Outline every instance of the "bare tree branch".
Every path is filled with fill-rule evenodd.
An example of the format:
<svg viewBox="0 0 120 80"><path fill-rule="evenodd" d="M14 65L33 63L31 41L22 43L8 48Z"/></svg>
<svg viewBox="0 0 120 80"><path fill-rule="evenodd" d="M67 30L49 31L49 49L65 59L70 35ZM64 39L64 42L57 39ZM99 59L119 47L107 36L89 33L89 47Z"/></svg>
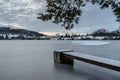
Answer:
<svg viewBox="0 0 120 80"><path fill-rule="evenodd" d="M40 19L44 21L52 20L53 23L57 24L61 24L61 26L62 26L67 30L69 30L73 28L74 26L74 24L78 24L81 14L82 16L82 11L81 9L89 2L90 2L94 5L95 4L99 4L101 9L108 8L108 7L112 7L112 9L117 18L117 22L118 20L120 23L120 2L117 0L47 0L47 8L46 12L48 13L40 13L38 19Z"/></svg>

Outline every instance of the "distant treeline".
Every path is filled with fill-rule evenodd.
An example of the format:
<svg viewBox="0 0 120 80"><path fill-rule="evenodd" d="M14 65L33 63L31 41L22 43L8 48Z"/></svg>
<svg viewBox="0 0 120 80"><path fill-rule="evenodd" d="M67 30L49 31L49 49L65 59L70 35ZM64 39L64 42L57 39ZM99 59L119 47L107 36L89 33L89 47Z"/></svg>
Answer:
<svg viewBox="0 0 120 80"><path fill-rule="evenodd" d="M120 30L119 29L114 31L111 31L111 32L106 29L100 29L98 30L93 32L92 35L95 36L120 36Z"/></svg>
<svg viewBox="0 0 120 80"><path fill-rule="evenodd" d="M31 31L23 29L13 29L9 27L0 27L0 40L6 40L10 39L8 40L15 39L19 39L26 40L30 40L39 39L37 40L42 39L47 39L42 37L46 35L33 31Z"/></svg>
<svg viewBox="0 0 120 80"><path fill-rule="evenodd" d="M88 32L86 35L84 34L85 35L81 34L73 34L75 33L71 34L67 33L64 35L62 35L56 34L56 39L59 40L120 40L120 29L118 29L114 31L109 31L106 29L99 29L93 32L88 34Z"/></svg>
<svg viewBox="0 0 120 80"><path fill-rule="evenodd" d="M0 40L49 40L53 39L58 40L120 40L120 29L118 29L114 31L109 31L106 29L99 29L89 34L84 35L82 34L77 34L73 33L71 34L67 33L64 35L56 34L57 35L53 37L49 37L43 34L33 31L31 31L23 29L14 29L7 27L0 27Z"/></svg>

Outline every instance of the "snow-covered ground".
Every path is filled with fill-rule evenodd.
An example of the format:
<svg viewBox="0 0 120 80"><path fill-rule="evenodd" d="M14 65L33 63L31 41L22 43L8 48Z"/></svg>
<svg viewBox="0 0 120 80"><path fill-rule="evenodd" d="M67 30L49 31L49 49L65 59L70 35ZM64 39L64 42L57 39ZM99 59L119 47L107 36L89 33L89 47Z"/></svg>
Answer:
<svg viewBox="0 0 120 80"><path fill-rule="evenodd" d="M110 42L104 41L72 41L73 44L78 45L99 45L97 46L102 45L110 44Z"/></svg>

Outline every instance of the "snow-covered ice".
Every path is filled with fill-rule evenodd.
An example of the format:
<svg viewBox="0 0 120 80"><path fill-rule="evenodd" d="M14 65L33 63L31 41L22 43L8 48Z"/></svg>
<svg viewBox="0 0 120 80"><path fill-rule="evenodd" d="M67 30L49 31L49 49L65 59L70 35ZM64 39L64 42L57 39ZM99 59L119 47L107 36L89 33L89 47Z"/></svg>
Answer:
<svg viewBox="0 0 120 80"><path fill-rule="evenodd" d="M103 45L110 44L110 42L104 41L72 41L73 44L78 45Z"/></svg>

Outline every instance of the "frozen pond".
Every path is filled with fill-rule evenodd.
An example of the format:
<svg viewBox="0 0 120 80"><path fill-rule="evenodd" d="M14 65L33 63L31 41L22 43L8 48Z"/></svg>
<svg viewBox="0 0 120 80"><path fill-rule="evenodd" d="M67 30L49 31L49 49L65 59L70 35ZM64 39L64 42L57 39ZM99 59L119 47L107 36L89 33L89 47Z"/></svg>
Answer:
<svg viewBox="0 0 120 80"><path fill-rule="evenodd" d="M109 44L99 45L88 45L89 44L93 42L89 41L58 41L52 40L54 41L44 40L28 40L30 41L24 40L6 40L2 41L1 39L0 44L0 80L120 80L120 72L118 72L100 67L93 65L88 64L83 62L78 61L74 61L74 66L63 65L59 64L55 64L53 58L53 52L54 50L65 49L73 49L74 51L87 54L111 59L120 61L120 41L102 41ZM75 45L81 43L87 44L86 43L88 44L86 45ZM101 43L99 41L95 43Z"/></svg>

